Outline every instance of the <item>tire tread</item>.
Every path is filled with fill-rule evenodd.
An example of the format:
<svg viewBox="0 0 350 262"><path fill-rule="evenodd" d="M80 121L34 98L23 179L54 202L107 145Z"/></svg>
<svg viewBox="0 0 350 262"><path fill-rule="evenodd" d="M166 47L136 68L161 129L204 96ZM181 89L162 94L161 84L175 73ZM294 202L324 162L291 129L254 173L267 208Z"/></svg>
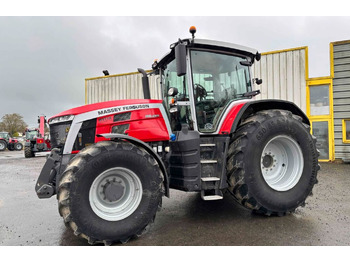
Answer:
<svg viewBox="0 0 350 262"><path fill-rule="evenodd" d="M258 112L255 114L250 116L241 123L236 132L231 139L229 146L227 162L227 168L226 166L229 186L228 190L238 203L256 213L268 216L274 215L278 216L282 216L289 212L292 212L296 209L285 212L274 212L263 207L254 198L250 196L249 189L245 181L245 165L244 161L247 144L249 140L249 135L255 131L257 127L261 126L264 121L277 116L283 116L290 117L302 123L307 130L310 131L310 126L303 122L302 118L293 114L289 111L281 110L264 110ZM318 182L316 176L312 183L312 187ZM316 139L313 135L313 141L316 145ZM304 200L303 204L305 204Z"/></svg>
<svg viewBox="0 0 350 262"><path fill-rule="evenodd" d="M139 237L146 232L154 221L155 215L147 225L136 234L132 235L125 239L121 239L118 241L113 241L105 239L96 239L86 235L81 232L71 215L70 205L69 190L71 184L75 179L74 174L83 167L85 163L89 161L93 157L104 151L109 151L119 149L134 151L147 159L148 162L153 166L158 166L157 161L153 157L148 154L146 150L127 142L121 142L103 141L95 144L95 147L89 147L82 150L81 153L76 155L71 161L63 173L59 183L57 196L59 213L63 219L66 227L71 228L76 236L86 239L90 245L98 243L102 243L106 245L110 245L114 243L120 243L125 244L131 239ZM163 176L159 168L158 168L161 181L162 194L164 194L163 183ZM161 207L161 197L158 206L158 211Z"/></svg>

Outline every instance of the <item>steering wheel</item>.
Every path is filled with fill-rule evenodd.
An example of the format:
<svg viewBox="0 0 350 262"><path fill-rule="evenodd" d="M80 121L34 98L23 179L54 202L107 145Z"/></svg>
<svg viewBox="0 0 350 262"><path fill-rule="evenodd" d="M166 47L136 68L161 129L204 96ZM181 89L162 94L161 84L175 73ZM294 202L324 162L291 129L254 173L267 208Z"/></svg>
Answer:
<svg viewBox="0 0 350 262"><path fill-rule="evenodd" d="M207 95L207 92L205 88L201 85L200 84L196 84L194 85L195 89L194 88L195 92L195 101L197 101L199 97L201 99L198 101L202 101Z"/></svg>

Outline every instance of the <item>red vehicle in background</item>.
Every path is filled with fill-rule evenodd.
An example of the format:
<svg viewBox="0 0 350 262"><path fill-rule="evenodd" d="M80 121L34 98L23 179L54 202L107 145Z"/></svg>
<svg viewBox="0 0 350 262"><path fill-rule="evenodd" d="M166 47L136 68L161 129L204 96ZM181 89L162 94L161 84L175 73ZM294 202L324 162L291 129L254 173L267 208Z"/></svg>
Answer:
<svg viewBox="0 0 350 262"><path fill-rule="evenodd" d="M21 142L20 142L16 139L12 138L8 132L0 132L0 151L5 151L6 149L6 148L11 151L15 150L18 151L22 150L23 148L23 146Z"/></svg>
<svg viewBox="0 0 350 262"><path fill-rule="evenodd" d="M45 135L44 126L45 128L46 120L44 115L38 117L39 129L37 128L26 128L25 132L26 138L25 146L24 150L24 154L26 158L35 157L35 152L41 152L50 151L51 149L50 139L48 135L46 137Z"/></svg>

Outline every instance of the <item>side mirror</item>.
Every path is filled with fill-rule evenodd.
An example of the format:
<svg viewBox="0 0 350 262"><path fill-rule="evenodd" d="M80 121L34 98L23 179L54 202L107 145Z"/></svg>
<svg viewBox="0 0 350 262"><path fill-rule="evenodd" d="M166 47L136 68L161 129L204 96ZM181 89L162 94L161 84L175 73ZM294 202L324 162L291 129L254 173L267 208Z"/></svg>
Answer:
<svg viewBox="0 0 350 262"><path fill-rule="evenodd" d="M262 79L255 78L255 83L258 85L262 84L263 80L262 82Z"/></svg>
<svg viewBox="0 0 350 262"><path fill-rule="evenodd" d="M255 56L256 61L260 61L261 57L261 55L258 51Z"/></svg>
<svg viewBox="0 0 350 262"><path fill-rule="evenodd" d="M175 56L176 62L177 76L182 76L186 74L186 67L187 69L186 62L186 44L179 41L175 48Z"/></svg>

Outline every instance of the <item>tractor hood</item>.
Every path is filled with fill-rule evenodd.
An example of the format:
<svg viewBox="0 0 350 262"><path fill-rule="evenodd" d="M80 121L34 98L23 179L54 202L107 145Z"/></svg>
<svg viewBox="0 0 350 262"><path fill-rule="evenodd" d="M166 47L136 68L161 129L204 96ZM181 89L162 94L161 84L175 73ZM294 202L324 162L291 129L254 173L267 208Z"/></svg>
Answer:
<svg viewBox="0 0 350 262"><path fill-rule="evenodd" d="M103 113L104 115L104 109L105 111L109 110L114 107L127 106L139 105L146 104L161 104L163 100L141 99L130 99L126 100L118 100L103 102L85 105L67 110L60 113L50 118L49 121L54 118L63 116L74 115L78 115L94 111L98 111Z"/></svg>

